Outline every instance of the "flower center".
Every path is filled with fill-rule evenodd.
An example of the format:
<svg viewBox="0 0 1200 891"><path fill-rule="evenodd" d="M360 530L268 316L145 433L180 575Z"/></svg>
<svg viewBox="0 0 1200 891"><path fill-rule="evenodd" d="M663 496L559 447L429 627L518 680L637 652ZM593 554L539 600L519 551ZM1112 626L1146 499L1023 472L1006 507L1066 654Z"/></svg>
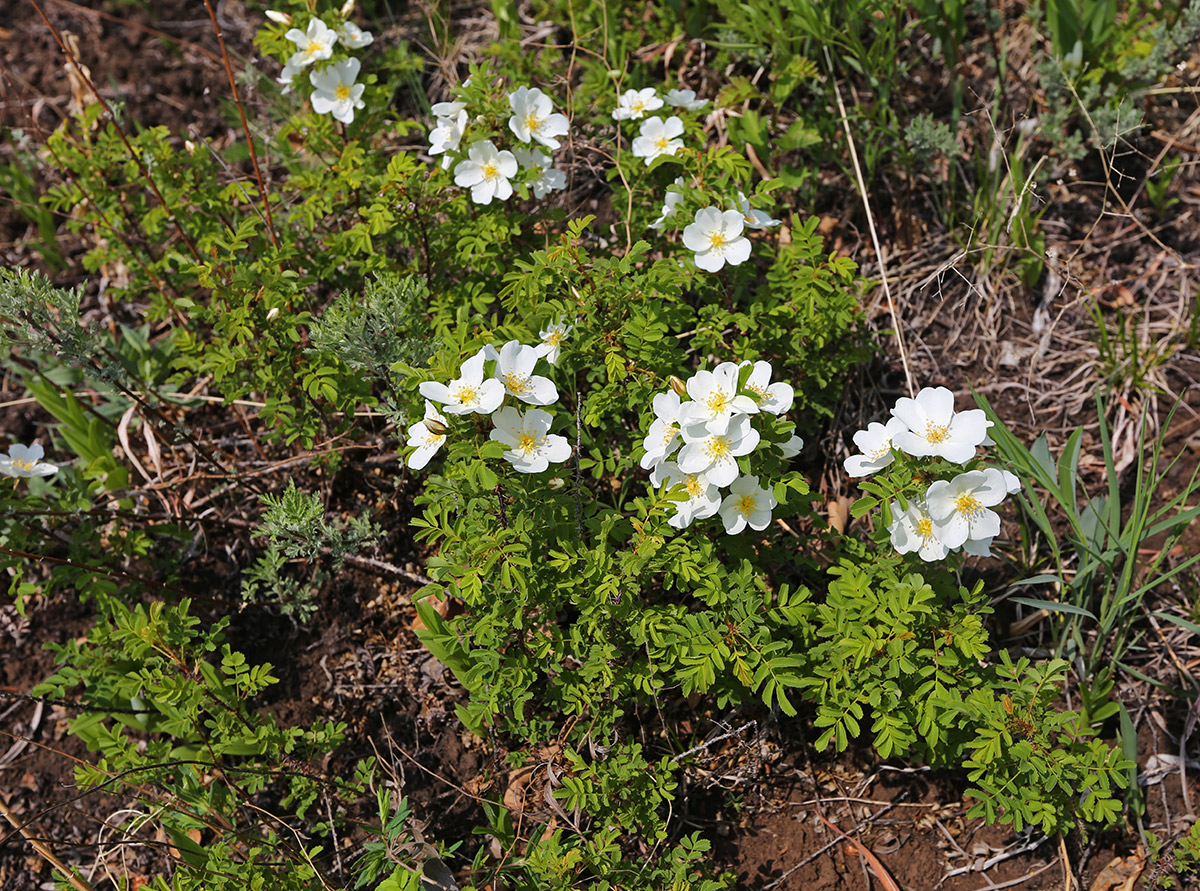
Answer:
<svg viewBox="0 0 1200 891"><path fill-rule="evenodd" d="M545 339L546 343L551 346L558 346L564 336L564 331L556 331L550 333Z"/></svg>
<svg viewBox="0 0 1200 891"><path fill-rule="evenodd" d="M445 435L440 435L427 430L424 445L428 446L440 444L445 438Z"/></svg>
<svg viewBox="0 0 1200 891"><path fill-rule="evenodd" d="M634 114L640 114L644 112L645 108L645 104L642 100L638 99L631 104L630 109Z"/></svg>
<svg viewBox="0 0 1200 891"><path fill-rule="evenodd" d="M351 91L350 87L344 84L339 84L335 90L335 98L340 101L345 101L349 99L351 95Z"/></svg>
<svg viewBox="0 0 1200 891"><path fill-rule="evenodd" d="M314 40L310 42L306 50L306 55L310 58L320 52L324 51L325 47L322 42Z"/></svg>
<svg viewBox="0 0 1200 891"><path fill-rule="evenodd" d="M668 139L664 136L659 136L654 143L659 152L666 152L668 148Z"/></svg>
<svg viewBox="0 0 1200 891"><path fill-rule="evenodd" d="M506 372L503 376L504 383L509 392L516 396L520 396L531 388L530 378L527 376L519 375L514 372Z"/></svg>
<svg viewBox="0 0 1200 891"><path fill-rule="evenodd" d="M705 403L714 416L723 413L727 409L729 401L727 394L718 390L710 394L705 401Z"/></svg>
<svg viewBox="0 0 1200 891"><path fill-rule="evenodd" d="M685 482L685 488L689 496L693 498L697 497L702 494L702 486L697 475L687 475Z"/></svg>
<svg viewBox="0 0 1200 891"><path fill-rule="evenodd" d="M522 431L518 440L518 450L527 454L536 451L540 443L540 437L527 431Z"/></svg>
<svg viewBox="0 0 1200 891"><path fill-rule="evenodd" d="M32 472L34 469L34 461L27 459L14 459L12 462L13 466L21 470Z"/></svg>
<svg viewBox="0 0 1200 891"><path fill-rule="evenodd" d="M738 512L744 514L750 514L757 511L757 504L755 496L751 495L742 495L736 503Z"/></svg>
<svg viewBox="0 0 1200 891"><path fill-rule="evenodd" d="M948 436L949 425L937 425L931 422L927 422L926 438L931 443L939 443L945 440Z"/></svg>
<svg viewBox="0 0 1200 891"><path fill-rule="evenodd" d="M933 538L933 526L932 519L926 515L917 520L913 525L916 532L923 540L929 540Z"/></svg>
<svg viewBox="0 0 1200 891"><path fill-rule="evenodd" d="M710 245L709 250L720 252L725 248L727 241L723 228L709 234Z"/></svg>
<svg viewBox="0 0 1200 891"><path fill-rule="evenodd" d="M730 456L731 452L730 444L728 438L723 436L711 436L705 444L705 450L708 456L716 461Z"/></svg>
<svg viewBox="0 0 1200 891"><path fill-rule="evenodd" d="M477 391L475 387L465 385L459 387L455 395L460 404L466 405L475 402L477 397Z"/></svg>
<svg viewBox="0 0 1200 891"><path fill-rule="evenodd" d="M542 128L543 122L537 115L538 114L532 112L525 115L524 120L524 125L531 133L535 133Z"/></svg>
<svg viewBox="0 0 1200 891"><path fill-rule="evenodd" d="M481 165L481 173L485 179L489 180L497 178L499 174L496 164L491 162L486 162Z"/></svg>
<svg viewBox="0 0 1200 891"><path fill-rule="evenodd" d="M984 508L978 499L972 493L965 493L958 496L955 500L955 506L957 511L968 516L973 516L982 512Z"/></svg>
<svg viewBox="0 0 1200 891"><path fill-rule="evenodd" d="M664 429L662 441L664 450L680 431L679 425L673 424Z"/></svg>
<svg viewBox="0 0 1200 891"><path fill-rule="evenodd" d="M746 388L756 403L760 406L767 401L769 396L767 388L762 388L752 385L747 384Z"/></svg>

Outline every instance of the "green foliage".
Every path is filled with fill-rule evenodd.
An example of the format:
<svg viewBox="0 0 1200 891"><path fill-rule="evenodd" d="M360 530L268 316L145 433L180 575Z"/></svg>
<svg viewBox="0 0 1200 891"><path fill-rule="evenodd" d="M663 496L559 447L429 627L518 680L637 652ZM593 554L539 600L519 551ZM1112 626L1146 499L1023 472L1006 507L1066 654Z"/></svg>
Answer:
<svg viewBox="0 0 1200 891"><path fill-rule="evenodd" d="M1038 601L1061 619L1056 657L1038 664L996 650L984 627L990 608L981 586L960 584L958 557L934 567L894 553L886 539L893 498L904 506L947 462L895 466L865 483L855 517L882 508L873 537L835 535L814 508L808 480L784 456L794 434L821 434L814 422L834 417L848 372L871 356L857 266L824 245L816 218L792 212L784 228L751 232L751 257L712 274L699 270L680 233L702 208L728 208L740 193L754 210L793 207L826 166L845 165L833 85L849 78L859 98L849 113L870 179L894 158L933 179L940 162L959 161L960 90L949 123L925 114L903 119L904 43L919 19L954 61L972 28L995 24L975 6L886 0L611 4L534 3L536 16L570 24L575 41L599 48L569 60L557 45L535 51L510 39L522 26L515 3L494 0L502 41L452 94L469 109L469 138L432 165L409 145L429 121L397 119L406 100L425 107L421 62L402 42L380 47L361 111L348 126L300 106L310 89L301 75L290 98L250 70L272 135L222 149L127 125L95 105L48 136L45 155L60 174L31 217L50 246L54 213L87 242L86 271L118 270L107 297L141 310L148 324L100 330L80 319L82 294L30 273L0 271L0 344L74 461L52 481L34 480L0 494L0 549L18 607L52 587L94 599L99 618L87 638L55 649L61 666L37 693L77 702L70 730L95 756L75 777L84 790L116 789L156 808L179 863L158 890L354 887L412 891L447 857L467 887L717 890L734 879L713 874L709 841L682 833L673 809L682 770L674 736L635 739L633 730L665 702L766 711L817 726L822 750L867 738L879 756L967 769L976 815L1051 832L1118 820L1115 794L1133 775L1128 717L1112 699L1114 666L1135 642L1127 627L1146 590L1192 565L1134 578L1136 548L1155 534L1177 537L1200 508L1185 507L1197 484L1154 513L1148 495L1160 482L1161 437L1138 469L1133 511L1123 510L1116 487L1077 506L1078 435L1055 463L1043 439L1027 450L997 422L992 434L1009 465L1052 496L1070 520L1071 540L1062 544L1032 491L1021 497L1031 536L1047 536L1063 602ZM467 690L457 718L518 765L553 747L543 796L555 825L522 826L503 803L482 801L492 845L438 849L424 841L410 803L377 783L372 762L337 780L314 767L342 744L346 727L325 721L285 728L263 707L278 679L228 641L228 619L199 618L175 586L181 528L149 521L133 477L129 432L187 447L236 496L245 479L172 414L203 386L220 402L259 405L254 436L283 453L380 436L401 449L406 419L422 416L426 382L448 383L480 348L533 343L552 325L570 326L549 374L558 392L549 435L565 437L571 457L544 474L518 472L484 416L447 410L445 445L415 487L413 529L432 582L415 596L420 640ZM738 473L759 478L776 501L772 525L726 536L717 518L673 526L684 490L651 484L642 466L654 396L712 364L761 361L794 387L794 416L754 415L760 447L738 459ZM318 611L314 593L383 532L364 512L340 519L291 479L280 493L260 495L254 534L266 548L241 577L243 595L309 622ZM578 149L569 201L533 198L534 169L516 175L511 198L477 205L454 171L477 140L511 146L509 91L538 83L571 115ZM675 47L685 36L703 36L730 72L714 104L729 144L712 144L711 118L682 110L685 148L648 165L628 149L639 123L614 123L610 112L622 90L661 83L641 46ZM1080 149L1073 115L1088 118L1092 144L1109 147L1127 128L1124 89L1087 68L1117 51L1157 71L1157 55L1123 46L1111 6L1046 3L1063 117L1046 119ZM989 265L1011 251L1016 274L1031 285L1043 269L1035 190L1045 172L1024 160L1041 134L967 173L975 195L963 244ZM368 834L350 868L333 877L326 847L343 830ZM1061 656L1088 666L1076 711L1057 704L1068 668ZM295 48L275 22L258 35L261 53L283 62ZM1124 755L1094 737L1104 722L1122 717ZM346 16L293 2L294 26ZM30 178L10 164L0 183L29 202ZM450 41L448 6L429 10L433 42ZM371 792L376 806L365 829L348 815ZM957 220L959 187L948 182L942 205ZM597 216L575 214L579 197L596 198ZM1098 628L1098 642L1085 652L1084 621ZM1190 12L1172 23L1177 38L1194 25ZM1170 170L1147 190L1159 204Z"/></svg>
<svg viewBox="0 0 1200 891"><path fill-rule="evenodd" d="M325 582L340 570L346 558L374 545L382 532L366 513L350 515L344 522L331 523L326 518L323 504L318 496L302 493L291 479L281 496L263 494L259 499L266 509L254 537L267 537L267 549L247 572L242 584L242 595L248 601L266 601L276 604L284 614L295 614L304 622L316 611L315 597ZM284 576L284 567L292 561L315 567L309 579L300 579ZM319 568L327 558L330 565L328 570Z"/></svg>

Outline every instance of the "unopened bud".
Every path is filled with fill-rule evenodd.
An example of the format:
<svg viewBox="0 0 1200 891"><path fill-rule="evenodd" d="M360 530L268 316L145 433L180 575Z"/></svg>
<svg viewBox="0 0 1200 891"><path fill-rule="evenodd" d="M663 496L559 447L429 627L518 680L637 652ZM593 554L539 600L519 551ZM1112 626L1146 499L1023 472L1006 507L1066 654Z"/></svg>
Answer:
<svg viewBox="0 0 1200 891"><path fill-rule="evenodd" d="M277 318L279 314L279 307L272 307L268 312L266 316L266 321L270 322Z"/></svg>
<svg viewBox="0 0 1200 891"><path fill-rule="evenodd" d="M343 4L340 11L343 18L348 18L354 9L356 0L347 0Z"/></svg>
<svg viewBox="0 0 1200 891"><path fill-rule="evenodd" d="M672 374L669 379L670 388L679 396L686 399L687 395L686 384L678 377Z"/></svg>
<svg viewBox="0 0 1200 891"><path fill-rule="evenodd" d="M265 15L269 20L282 25L291 25L293 20L291 15L285 12L274 10L266 10Z"/></svg>
<svg viewBox="0 0 1200 891"><path fill-rule="evenodd" d="M426 418L423 422L427 430L436 435L440 436L445 435L448 429L444 423L433 418Z"/></svg>
<svg viewBox="0 0 1200 891"><path fill-rule="evenodd" d="M548 482L548 487L552 490L557 491L563 489L566 484L564 479L560 477L553 477Z"/></svg>
<svg viewBox="0 0 1200 891"><path fill-rule="evenodd" d="M195 144L189 140L185 140L184 143L185 150L190 154L194 153L196 148Z"/></svg>

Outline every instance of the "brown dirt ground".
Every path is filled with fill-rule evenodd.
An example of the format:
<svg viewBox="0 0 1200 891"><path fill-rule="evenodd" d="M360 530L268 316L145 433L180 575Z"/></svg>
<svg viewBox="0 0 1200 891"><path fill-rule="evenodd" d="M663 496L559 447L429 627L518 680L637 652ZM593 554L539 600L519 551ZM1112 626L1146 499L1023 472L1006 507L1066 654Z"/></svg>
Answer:
<svg viewBox="0 0 1200 891"><path fill-rule="evenodd" d="M1101 380L1084 294L1101 295L1109 322L1137 313L1146 344L1170 341L1180 303L1195 293L1194 269L1200 268L1195 175L1181 180L1182 209L1169 220L1152 220L1161 248L1136 237L1127 219L1105 218L1084 238L1100 207L1095 179L1051 188L1056 213L1046 221L1066 259L1058 285L1044 279L1030 292L981 277L936 232L912 239L910 222L888 214L911 247L889 250L889 269L913 270L897 295L917 377L925 385L979 386L1017 431L1036 436L1050 415L1056 443L1078 425L1086 428L1087 482L1100 482L1091 394ZM1058 888L1064 881L1052 841L1022 851L1029 839L965 817L962 777L881 763L865 751L814 759L805 744L806 724L800 719L780 723L762 736L733 737L686 776L683 823L717 841L716 863L739 874L738 887L818 890L881 888L855 847L822 824L823 816L876 855L904 891ZM351 568L322 594L320 620L305 628L255 606L236 615L232 631L237 647L280 668L281 680L265 707L283 723L302 724L319 714L348 721L350 744L322 768L332 771L372 752L401 780L431 838L449 842L467 832L480 816L475 796L504 794L502 754L461 731L452 715L460 690L411 634L410 583ZM125 101L129 118L219 140L229 125L222 109L224 75L204 6L187 0L167 0L146 9L108 3L90 9L62 0L42 5L54 26L78 34L88 64L108 98ZM101 889L107 868L133 876L150 874L163 860L149 848L120 859L98 854L100 822L131 803L117 796L76 797L71 780L72 758L85 754L64 734L69 709L47 705L35 720L35 704L0 695L0 756L14 743L29 739L0 769L0 798L65 860L88 870ZM43 135L61 120L72 97L58 48L31 4L13 2L1 17L0 125ZM0 694L25 694L54 669L44 644L85 634L91 613L86 605L58 597L33 602L28 620L0 608ZM365 497L396 523L378 558L414 569L421 563L405 531L397 492L377 481L381 464L351 463L332 502L348 510ZM1169 448L1185 455L1166 485L1179 486L1196 468L1200 368L1194 347L1170 358L1159 373L1166 390L1186 397ZM1131 688L1128 701L1139 721L1140 756L1175 752L1187 709ZM0 829L0 891L26 891L52 878L45 864L16 833ZM1146 825L1167 840L1179 837L1190 823L1177 771L1149 789ZM196 589L212 592L214 613L236 602L237 562L211 558L193 568ZM0 202L0 252L10 265L32 264L34 232L15 209ZM869 415L900 394L903 382L893 366L887 375L874 368L841 420ZM1087 888L1115 857L1130 855L1130 834L1112 834L1069 856L1084 861ZM232 0L218 5L226 37L234 53L252 57L253 18ZM853 254L870 274L878 274L878 261L847 217L828 228L831 245ZM0 427L15 439L31 440L40 418L25 408L0 418ZM736 727L745 717L698 712L688 718L699 739L709 727ZM1172 118L1168 109L1159 123L1182 142L1195 144L1193 116ZM1166 631L1189 671L1200 665L1199 652L1177 628ZM847 493L831 469L812 468L830 499ZM878 292L870 311L882 329L890 324ZM1141 162L1156 155L1160 140L1139 147ZM1187 537L1187 553L1200 545L1200 524ZM1128 393L1125 417L1137 416L1136 394ZM1127 419L1117 438L1136 444ZM21 395L5 380L4 400ZM309 478L334 495L332 481ZM68 257L82 247L64 238Z"/></svg>

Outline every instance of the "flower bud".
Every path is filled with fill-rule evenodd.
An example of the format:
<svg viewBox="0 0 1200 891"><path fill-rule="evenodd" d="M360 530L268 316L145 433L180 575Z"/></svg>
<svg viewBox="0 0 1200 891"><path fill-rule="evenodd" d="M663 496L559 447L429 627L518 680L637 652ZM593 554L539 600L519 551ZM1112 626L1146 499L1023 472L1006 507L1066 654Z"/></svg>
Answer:
<svg viewBox="0 0 1200 891"><path fill-rule="evenodd" d="M560 477L552 477L548 482L548 487L552 490L557 491L563 489L566 484L564 479Z"/></svg>
<svg viewBox="0 0 1200 891"><path fill-rule="evenodd" d="M340 13L343 18L348 18L354 9L356 0L345 0L341 8Z"/></svg>
<svg viewBox="0 0 1200 891"><path fill-rule="evenodd" d="M448 429L444 423L433 418L426 418L423 422L427 430L436 435L440 436L445 435Z"/></svg>
<svg viewBox="0 0 1200 891"><path fill-rule="evenodd" d="M185 150L190 154L194 154L196 148L195 144L191 141L185 139L184 144Z"/></svg>
<svg viewBox="0 0 1200 891"><path fill-rule="evenodd" d="M272 307L268 312L266 316L266 321L270 322L277 318L279 314L279 307Z"/></svg>
<svg viewBox="0 0 1200 891"><path fill-rule="evenodd" d="M285 25L291 25L293 20L291 15L285 12L274 10L266 10L265 15L268 19L278 24Z"/></svg>
<svg viewBox="0 0 1200 891"><path fill-rule="evenodd" d="M687 398L686 384L678 377L672 374L669 379L670 388L679 396L682 398Z"/></svg>

